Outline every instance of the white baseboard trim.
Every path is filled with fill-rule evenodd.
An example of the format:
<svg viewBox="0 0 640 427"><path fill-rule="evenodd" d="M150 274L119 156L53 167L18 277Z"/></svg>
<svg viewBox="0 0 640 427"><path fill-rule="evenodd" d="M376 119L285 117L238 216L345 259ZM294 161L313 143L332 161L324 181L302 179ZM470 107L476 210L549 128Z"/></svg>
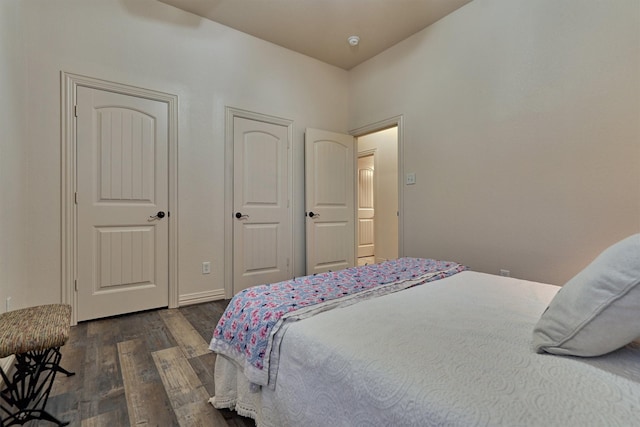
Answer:
<svg viewBox="0 0 640 427"><path fill-rule="evenodd" d="M225 298L225 293L224 289L216 289L218 290L207 291L188 294L184 294L179 296L179 307L195 304L213 301L223 299Z"/></svg>

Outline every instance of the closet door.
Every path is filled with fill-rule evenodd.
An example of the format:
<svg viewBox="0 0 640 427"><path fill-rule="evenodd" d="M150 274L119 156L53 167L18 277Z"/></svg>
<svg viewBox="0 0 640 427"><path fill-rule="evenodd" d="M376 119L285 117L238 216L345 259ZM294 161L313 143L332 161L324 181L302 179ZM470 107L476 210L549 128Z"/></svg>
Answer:
<svg viewBox="0 0 640 427"><path fill-rule="evenodd" d="M358 244L357 254L358 258L363 258L374 257L375 253L375 230L374 223L375 219L374 200L374 187L375 183L374 174L374 154L370 154L358 157L358 182L357 191L358 195L357 199L358 203L357 209L358 213L357 240Z"/></svg>
<svg viewBox="0 0 640 427"><path fill-rule="evenodd" d="M163 102L79 86L77 93L77 245L77 316L79 321L168 306L168 250L169 244L168 181L168 105Z"/></svg>
<svg viewBox="0 0 640 427"><path fill-rule="evenodd" d="M233 196L233 294L251 286L277 282L291 278L292 224L288 187L290 174L288 158L288 152L290 148L288 126L239 117L233 119L234 161Z"/></svg>

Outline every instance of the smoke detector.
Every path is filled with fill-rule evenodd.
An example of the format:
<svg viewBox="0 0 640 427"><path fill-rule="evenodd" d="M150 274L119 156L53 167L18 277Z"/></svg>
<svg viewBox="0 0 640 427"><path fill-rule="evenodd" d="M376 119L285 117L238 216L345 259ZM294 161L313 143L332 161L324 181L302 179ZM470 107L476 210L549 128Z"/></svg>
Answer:
<svg viewBox="0 0 640 427"><path fill-rule="evenodd" d="M360 40L359 36L355 35L349 36L347 40L350 46L354 47L358 45Z"/></svg>

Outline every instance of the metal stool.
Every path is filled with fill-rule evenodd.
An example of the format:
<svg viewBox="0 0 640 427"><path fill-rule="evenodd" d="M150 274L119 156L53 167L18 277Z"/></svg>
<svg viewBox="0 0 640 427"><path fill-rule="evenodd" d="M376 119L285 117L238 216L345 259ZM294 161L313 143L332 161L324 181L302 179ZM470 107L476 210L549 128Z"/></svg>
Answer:
<svg viewBox="0 0 640 427"><path fill-rule="evenodd" d="M63 304L51 304L11 311L0 315L0 358L15 354L15 371L11 378L0 367L0 373L5 385L0 392L0 407L1 411L0 427L6 427L17 424L22 425L31 420L47 420L60 426L68 425L68 422L62 422L45 410L46 405L57 371L70 376L75 374L60 367L59 363L61 358L60 347L65 344L69 337L71 314L71 306Z"/></svg>

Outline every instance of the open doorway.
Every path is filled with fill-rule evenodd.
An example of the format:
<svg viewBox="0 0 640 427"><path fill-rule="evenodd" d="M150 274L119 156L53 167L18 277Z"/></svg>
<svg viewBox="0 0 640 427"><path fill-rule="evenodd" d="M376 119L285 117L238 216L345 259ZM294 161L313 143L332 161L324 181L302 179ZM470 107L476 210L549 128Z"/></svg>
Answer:
<svg viewBox="0 0 640 427"><path fill-rule="evenodd" d="M358 163L357 180L357 198L356 250L358 257L358 265L370 264L398 258L398 127L394 126L389 128L357 137Z"/></svg>

